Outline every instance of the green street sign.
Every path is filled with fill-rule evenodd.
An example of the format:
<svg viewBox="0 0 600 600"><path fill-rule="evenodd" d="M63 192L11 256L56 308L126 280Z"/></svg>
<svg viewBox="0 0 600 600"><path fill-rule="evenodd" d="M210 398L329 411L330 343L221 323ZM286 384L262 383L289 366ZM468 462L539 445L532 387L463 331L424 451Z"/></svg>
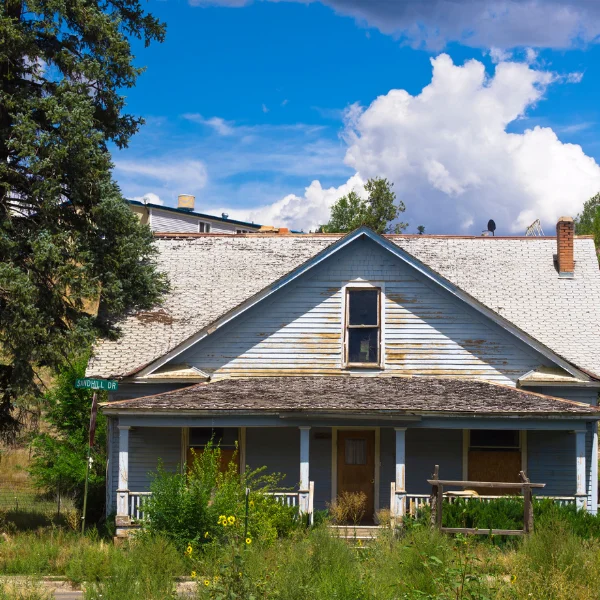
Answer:
<svg viewBox="0 0 600 600"><path fill-rule="evenodd" d="M84 378L80 379L77 379L75 383L75 388L78 389L84 388L86 389L99 390L116 391L118 388L118 382L114 380L110 380L90 378Z"/></svg>

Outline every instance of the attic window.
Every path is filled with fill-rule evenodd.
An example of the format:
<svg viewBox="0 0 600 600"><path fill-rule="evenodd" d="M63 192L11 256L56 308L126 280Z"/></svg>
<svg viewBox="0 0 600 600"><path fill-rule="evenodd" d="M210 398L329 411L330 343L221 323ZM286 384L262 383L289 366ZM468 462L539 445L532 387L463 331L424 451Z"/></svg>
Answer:
<svg viewBox="0 0 600 600"><path fill-rule="evenodd" d="M199 225L198 223L199 229L199 233L210 233L210 224L205 222L199 221Z"/></svg>
<svg viewBox="0 0 600 600"><path fill-rule="evenodd" d="M380 361L380 290L376 288L349 288L347 292L346 339L346 362L348 366L378 366Z"/></svg>

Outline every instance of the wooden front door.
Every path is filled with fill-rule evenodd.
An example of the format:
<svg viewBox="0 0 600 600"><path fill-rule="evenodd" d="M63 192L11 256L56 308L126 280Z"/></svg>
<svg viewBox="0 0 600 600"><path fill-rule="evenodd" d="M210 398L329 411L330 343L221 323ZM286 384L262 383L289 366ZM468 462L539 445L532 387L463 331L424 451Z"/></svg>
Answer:
<svg viewBox="0 0 600 600"><path fill-rule="evenodd" d="M365 513L363 520L369 522L373 521L374 517L375 467L375 432L371 430L339 430L337 436L337 455L338 459L337 478L337 492L339 496L343 491L352 492L364 492L367 498Z"/></svg>
<svg viewBox="0 0 600 600"><path fill-rule="evenodd" d="M220 448L221 456L221 462L219 470L223 473L227 471L229 464L233 459L236 464L239 472L239 455L234 448ZM187 451L187 465L188 469L192 465L194 458L194 454L199 455L204 451L204 447L189 447Z"/></svg>

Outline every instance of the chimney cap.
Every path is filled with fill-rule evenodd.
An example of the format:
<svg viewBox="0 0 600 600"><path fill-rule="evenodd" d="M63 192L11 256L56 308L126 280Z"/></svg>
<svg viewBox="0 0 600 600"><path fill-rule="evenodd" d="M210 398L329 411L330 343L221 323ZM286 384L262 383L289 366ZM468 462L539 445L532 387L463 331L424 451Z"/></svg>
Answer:
<svg viewBox="0 0 600 600"><path fill-rule="evenodd" d="M572 222L574 221L573 217L567 216L561 216L560 218L559 216L558 222Z"/></svg>

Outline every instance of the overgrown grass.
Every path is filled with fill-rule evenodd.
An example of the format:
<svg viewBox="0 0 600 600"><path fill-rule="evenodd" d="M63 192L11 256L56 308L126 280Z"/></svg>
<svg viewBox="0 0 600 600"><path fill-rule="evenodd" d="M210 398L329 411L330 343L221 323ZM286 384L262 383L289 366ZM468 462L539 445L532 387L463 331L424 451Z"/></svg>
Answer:
<svg viewBox="0 0 600 600"><path fill-rule="evenodd" d="M201 551L183 552L175 543L160 535L142 534L119 548L91 533L85 537L60 531L25 533L0 542L0 573L7 575L62 575L76 583L87 582L85 596L87 600L145 599L152 600L175 598L175 576L194 577L196 598L204 600L303 600L308 597L323 600L519 600L526 598L541 600L592 600L600 597L600 540L586 531L586 539L577 533L588 522L595 532L595 517L562 509L544 508L539 516L535 533L525 538L513 538L510 544L498 545L496 540L484 536L462 537L446 536L416 522L399 534L386 529L378 539L366 545L337 538L323 525L307 531L296 529L289 536L275 540L257 538L250 543L236 535L226 542L203 545ZM0 590L0 599L38 600L44 597L35 586L16 596Z"/></svg>

